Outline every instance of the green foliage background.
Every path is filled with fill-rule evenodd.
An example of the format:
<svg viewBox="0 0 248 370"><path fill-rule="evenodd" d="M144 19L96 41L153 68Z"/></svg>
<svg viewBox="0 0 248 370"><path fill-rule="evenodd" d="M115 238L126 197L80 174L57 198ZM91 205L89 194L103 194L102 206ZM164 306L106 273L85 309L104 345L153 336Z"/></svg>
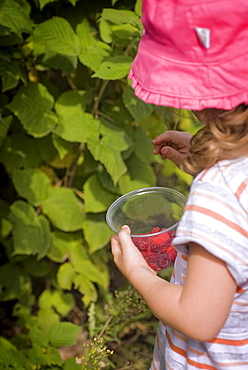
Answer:
<svg viewBox="0 0 248 370"><path fill-rule="evenodd" d="M114 299L111 292L111 274L115 271L111 263L109 241L112 234L105 221L106 211L112 202L124 193L139 188L151 186L166 186L175 188L186 195L192 178L180 172L172 163L164 162L153 154L151 140L166 129L185 129L194 133L197 127L192 121L189 113L143 103L134 94L127 76L136 53L142 30L140 19L141 13L141 1L27 0L1 0L0 5L0 76L1 82L0 105L0 173L1 179L0 224L1 257L0 274L0 297L3 323L10 315L19 329L6 334L4 328L0 340L0 369L94 369L101 368L100 360L93 356L90 363L75 363L74 359L63 359L58 349L76 344L80 334L84 341L99 335L112 313L103 314L107 302ZM121 316L113 301L106 311L114 307L124 325L133 320L150 317L148 312L140 316L141 304L134 304L136 311L130 316ZM118 341L118 333L112 333L107 340ZM108 360L104 366L119 368L116 364ZM83 319L72 319L73 314L79 316L84 311ZM105 355L94 342L92 354L97 346L99 353Z"/></svg>

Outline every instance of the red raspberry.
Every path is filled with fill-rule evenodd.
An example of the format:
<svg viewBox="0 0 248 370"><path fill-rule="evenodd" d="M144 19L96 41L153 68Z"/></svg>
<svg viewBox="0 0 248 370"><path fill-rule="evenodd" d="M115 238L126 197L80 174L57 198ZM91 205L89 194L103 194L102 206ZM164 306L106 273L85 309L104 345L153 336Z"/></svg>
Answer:
<svg viewBox="0 0 248 370"><path fill-rule="evenodd" d="M156 260L157 262L157 256L153 254L152 254L146 258L146 261L149 266L155 271L158 271L159 270Z"/></svg>
<svg viewBox="0 0 248 370"><path fill-rule="evenodd" d="M154 227L151 232L152 233L156 233L161 231L162 230L158 227Z"/></svg>
<svg viewBox="0 0 248 370"><path fill-rule="evenodd" d="M166 255L159 255L158 259L157 260L157 264L160 269L164 269L168 267L170 263L168 259L168 256Z"/></svg>
<svg viewBox="0 0 248 370"><path fill-rule="evenodd" d="M152 253L161 253L161 245L159 244L152 244L150 248Z"/></svg>
<svg viewBox="0 0 248 370"><path fill-rule="evenodd" d="M165 243L166 243L166 240L167 242L169 238L170 240L170 235L169 237L168 233L164 232L164 233L157 235L159 236L154 237L152 242L153 244L157 244L157 243L161 245Z"/></svg>
<svg viewBox="0 0 248 370"><path fill-rule="evenodd" d="M175 261L177 255L177 251L171 246L170 246L167 251L168 256L170 261L173 262Z"/></svg>
<svg viewBox="0 0 248 370"><path fill-rule="evenodd" d="M148 243L147 238L143 237L134 237L136 238L132 238L133 242L140 251L144 251L148 248L149 244L149 241Z"/></svg>

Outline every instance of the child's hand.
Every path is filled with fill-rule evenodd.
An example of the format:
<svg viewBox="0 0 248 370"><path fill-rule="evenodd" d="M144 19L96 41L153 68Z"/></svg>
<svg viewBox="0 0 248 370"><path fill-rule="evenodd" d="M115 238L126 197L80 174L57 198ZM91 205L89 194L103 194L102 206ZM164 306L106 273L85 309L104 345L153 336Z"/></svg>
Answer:
<svg viewBox="0 0 248 370"><path fill-rule="evenodd" d="M187 132L173 131L166 131L155 138L152 142L154 146L153 154L160 154L163 159L169 159L175 163L180 169L184 158L188 153L190 146L190 142L192 135Z"/></svg>
<svg viewBox="0 0 248 370"><path fill-rule="evenodd" d="M134 244L130 236L130 228L127 226L123 226L118 235L119 236L112 236L111 241L112 253L114 257L114 261L118 268L122 273L129 281L133 281L135 278L135 274L138 274L138 271L144 271L144 269L150 271L154 274L156 274L147 264L145 260L142 255L138 249Z"/></svg>

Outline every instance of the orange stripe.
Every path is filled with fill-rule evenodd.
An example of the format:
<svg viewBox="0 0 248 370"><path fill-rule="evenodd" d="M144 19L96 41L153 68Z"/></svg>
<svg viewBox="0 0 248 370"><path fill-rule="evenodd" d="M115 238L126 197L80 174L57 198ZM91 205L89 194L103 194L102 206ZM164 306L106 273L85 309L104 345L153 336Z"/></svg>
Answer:
<svg viewBox="0 0 248 370"><path fill-rule="evenodd" d="M244 180L240 185L235 194L238 198L239 199L242 193L245 189L247 186L246 182Z"/></svg>
<svg viewBox="0 0 248 370"><path fill-rule="evenodd" d="M188 257L186 255L182 254L180 254L181 258L185 261L188 262Z"/></svg>
<svg viewBox="0 0 248 370"><path fill-rule="evenodd" d="M226 345L235 346L240 346L247 345L248 343L248 339L238 340L233 340L220 338L216 338L210 341L207 342L210 343L214 343Z"/></svg>
<svg viewBox="0 0 248 370"><path fill-rule="evenodd" d="M166 335L167 339L172 350L176 353L184 357L187 361L187 363L195 367L195 368L207 370L216 370L216 368L210 365L202 363L199 363L188 358L186 351L185 351L179 347L175 346L171 340L167 330Z"/></svg>
<svg viewBox="0 0 248 370"><path fill-rule="evenodd" d="M215 219L224 223L228 226L237 231L246 237L248 237L248 232L235 223L233 222L232 222L219 214L206 208L194 205L188 205L185 207L185 211L195 211L209 216Z"/></svg>
<svg viewBox="0 0 248 370"><path fill-rule="evenodd" d="M238 286L236 292L238 294L244 293L246 291L244 289Z"/></svg>

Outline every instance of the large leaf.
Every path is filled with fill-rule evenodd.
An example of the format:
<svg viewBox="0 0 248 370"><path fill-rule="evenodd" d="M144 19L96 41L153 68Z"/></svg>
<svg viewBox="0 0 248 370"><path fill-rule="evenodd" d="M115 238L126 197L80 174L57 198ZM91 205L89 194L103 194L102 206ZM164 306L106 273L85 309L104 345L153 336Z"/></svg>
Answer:
<svg viewBox="0 0 248 370"><path fill-rule="evenodd" d="M141 22L139 18L134 12L127 10L119 10L108 8L110 9L103 9L102 15L102 19L106 21L107 20L113 22L111 23L120 24L124 23L128 24L131 24L137 26L141 26Z"/></svg>
<svg viewBox="0 0 248 370"><path fill-rule="evenodd" d="M29 134L35 137L41 137L47 135L54 127L58 122L57 118L55 114L52 110L54 101L54 99L45 86L41 84L30 83L26 86L21 87L11 103L7 106L20 120L22 124Z"/></svg>
<svg viewBox="0 0 248 370"><path fill-rule="evenodd" d="M37 254L38 259L39 259L45 256L50 247L51 242L50 229L48 221L43 215L37 215L32 207L26 203L22 201L17 201L12 204L11 208L11 212L9 218L13 222L14 226L13 230L14 250L14 254L21 254L28 255Z"/></svg>
<svg viewBox="0 0 248 370"><path fill-rule="evenodd" d="M122 176L119 181L118 184L121 194L124 194L130 191L145 187L156 186L156 177L152 168L149 164L139 160L138 156L133 155L126 161L128 169L127 173Z"/></svg>
<svg viewBox="0 0 248 370"><path fill-rule="evenodd" d="M65 263L61 265L60 266L57 273L57 279L59 286L63 289L71 290L72 288L73 281L76 275L76 274L71 264L69 263Z"/></svg>
<svg viewBox="0 0 248 370"><path fill-rule="evenodd" d="M112 230L109 228L105 221L106 220L95 220L91 218L92 219L88 219L84 220L83 227L85 238L86 241L89 246L89 252L92 253L96 252L96 251L101 249L106 246L109 242L110 238L113 234Z"/></svg>
<svg viewBox="0 0 248 370"><path fill-rule="evenodd" d="M41 202L43 200L47 198L49 188L51 187L49 179L43 172L37 169L28 169L24 170L18 170L14 171L12 179L15 187L17 191L20 196L26 199L35 206L38 206Z"/></svg>
<svg viewBox="0 0 248 370"><path fill-rule="evenodd" d="M79 57L80 62L95 71L98 69L101 63L105 58L109 56L112 48L105 43L99 41L92 35L89 23L85 18L82 23L77 26L76 31L80 41L81 47L81 51Z"/></svg>
<svg viewBox="0 0 248 370"><path fill-rule="evenodd" d="M0 267L0 301L9 301L17 299L21 299L21 297L31 294L31 283L29 277L25 274L17 267L13 264L9 263L6 263Z"/></svg>
<svg viewBox="0 0 248 370"><path fill-rule="evenodd" d="M132 57L123 55L123 56L118 55L109 58L103 61L100 66L92 76L93 77L97 77L106 80L117 80L125 77L128 75L133 59Z"/></svg>
<svg viewBox="0 0 248 370"><path fill-rule="evenodd" d="M51 188L48 193L48 197L42 202L42 209L45 215L50 219L54 226L63 231L74 231L78 230L82 228L83 216L83 211L81 205L80 207L79 201L72 190L68 188Z"/></svg>
<svg viewBox="0 0 248 370"><path fill-rule="evenodd" d="M90 136L87 142L88 147L95 160L100 161L105 167L107 171L113 179L114 184L116 184L118 180L126 171L126 166L121 156L121 152L129 148L132 144L131 139L126 135L124 131L115 126L108 123L104 121L99 128L99 132L94 134Z"/></svg>
<svg viewBox="0 0 248 370"><path fill-rule="evenodd" d="M154 161L155 161L153 151L153 146L150 140L143 129L140 127L136 127L134 131L133 137L134 145L134 151L139 160L146 163L150 163Z"/></svg>
<svg viewBox="0 0 248 370"><path fill-rule="evenodd" d="M1 61L0 64L0 74L2 81L2 92L12 89L16 87L20 79L25 84L27 81L24 71L21 65L15 61L11 61L11 63L5 61Z"/></svg>
<svg viewBox="0 0 248 370"><path fill-rule="evenodd" d="M154 105L145 103L142 100L135 96L134 91L131 86L128 85L124 88L123 93L123 99L125 107L126 107L137 123L140 123L145 117L150 116L154 109Z"/></svg>
<svg viewBox="0 0 248 370"><path fill-rule="evenodd" d="M85 276L81 275L76 275L74 279L74 284L76 289L82 294L83 294L83 298L82 299L85 305L86 306L88 306L93 300L93 302L97 300L97 292L95 287L93 283L86 278Z"/></svg>
<svg viewBox="0 0 248 370"><path fill-rule="evenodd" d="M81 248L82 244L82 235L80 232L68 233L56 230L57 231L52 232L52 244L48 254L48 256L52 261L59 262L63 262L69 257L69 253L71 249L75 246L79 245Z"/></svg>
<svg viewBox="0 0 248 370"><path fill-rule="evenodd" d="M80 45L78 37L74 32L70 24L66 19L59 17L53 17L53 18L40 24L36 26L34 33L34 42L39 44L43 46L45 50L50 50L54 52L62 54L71 56L75 56L79 55L80 51Z"/></svg>
<svg viewBox="0 0 248 370"><path fill-rule="evenodd" d="M58 99L55 105L55 109L59 117L60 122L54 131L55 134L59 136L65 140L72 142L86 142L88 137L93 133L97 131L99 126L99 122L90 114L84 112L85 97L85 93L82 91L69 91L62 94Z"/></svg>
<svg viewBox="0 0 248 370"><path fill-rule="evenodd" d="M19 133L15 133L11 135L7 136L6 140L5 140L1 149L1 153L0 160L4 165L9 173L12 173L14 169L27 168L34 168L38 166L40 158L39 152L37 146L37 144L33 138L24 134L23 131Z"/></svg>
<svg viewBox="0 0 248 370"><path fill-rule="evenodd" d="M16 33L23 32L31 33L32 29L32 24L24 8L16 2L11 0L7 0L4 4L2 8L2 14L0 14L0 24L2 25L10 28L12 32Z"/></svg>
<svg viewBox="0 0 248 370"><path fill-rule="evenodd" d="M84 188L85 208L85 212L99 213L102 212L106 211L107 209L110 205L115 199L115 198L114 194L109 192L103 188L101 184L97 175L94 175L87 179L87 180L84 185L83 190Z"/></svg>
<svg viewBox="0 0 248 370"><path fill-rule="evenodd" d="M50 343L54 346L57 347L66 346L70 346L76 344L76 341L78 336L81 329L80 327L68 322L61 322L53 325L50 330L48 334L48 338Z"/></svg>
<svg viewBox="0 0 248 370"><path fill-rule="evenodd" d="M78 61L77 57L75 56L65 55L56 53L52 51L48 50L46 53L42 55L42 57L41 64L57 70L60 69L63 77L64 76L69 75L74 72L77 67Z"/></svg>

